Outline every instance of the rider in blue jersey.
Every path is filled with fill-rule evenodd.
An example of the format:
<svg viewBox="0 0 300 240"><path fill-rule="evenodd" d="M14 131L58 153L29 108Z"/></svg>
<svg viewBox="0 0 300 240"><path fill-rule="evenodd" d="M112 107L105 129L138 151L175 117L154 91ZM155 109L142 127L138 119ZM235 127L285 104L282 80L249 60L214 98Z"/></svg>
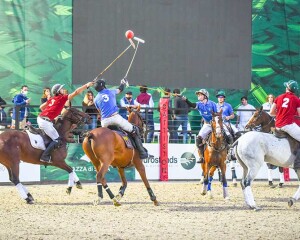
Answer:
<svg viewBox="0 0 300 240"><path fill-rule="evenodd" d="M116 95L120 93L124 90L127 80L122 78L120 86L116 89L107 89L105 85L105 79L98 79L95 81L94 88L98 93L94 100L95 105L101 114L101 126L106 127L110 125L115 125L128 132L132 134L141 158L142 159L149 157L147 150L143 146L140 135L138 127L135 126L130 123L119 114L119 109L116 103Z"/></svg>
<svg viewBox="0 0 300 240"><path fill-rule="evenodd" d="M196 145L199 150L200 163L203 163L204 157L204 141L209 134L210 134L212 130L210 122L212 121L212 113L210 112L217 112L217 108L216 103L210 100L209 99L209 94L207 90L205 89L200 89L200 90L195 92L195 93L198 97L199 102L195 103L191 103L187 98L183 97L183 100L185 100L189 106L194 108L198 110L203 119L203 125L199 132L197 136L196 143Z"/></svg>

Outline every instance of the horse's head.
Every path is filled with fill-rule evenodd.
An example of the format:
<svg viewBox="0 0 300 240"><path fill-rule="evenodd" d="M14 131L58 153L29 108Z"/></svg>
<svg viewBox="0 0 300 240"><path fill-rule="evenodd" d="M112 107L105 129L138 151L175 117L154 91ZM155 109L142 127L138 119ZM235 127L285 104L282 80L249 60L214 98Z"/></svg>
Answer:
<svg viewBox="0 0 300 240"><path fill-rule="evenodd" d="M140 106L136 107L138 108L127 108L127 109L129 113L128 120L131 124L136 125L139 129L141 134L143 134L145 131L145 125L142 117L139 112L140 110Z"/></svg>
<svg viewBox="0 0 300 240"><path fill-rule="evenodd" d="M87 114L82 112L75 108L68 108L63 114L62 119L63 121L66 120L70 122L72 124L76 124L78 126L83 124L87 124L91 123L91 117Z"/></svg>
<svg viewBox="0 0 300 240"><path fill-rule="evenodd" d="M212 120L211 124L212 128L212 133L216 136L214 137L219 138L223 137L223 133L222 130L223 126L222 115L222 108L221 111L216 113L212 112Z"/></svg>
<svg viewBox="0 0 300 240"><path fill-rule="evenodd" d="M262 117L264 113L262 105L261 107L256 109L256 110L249 120L248 121L245 127L245 129L252 129L262 124L263 120L263 117Z"/></svg>

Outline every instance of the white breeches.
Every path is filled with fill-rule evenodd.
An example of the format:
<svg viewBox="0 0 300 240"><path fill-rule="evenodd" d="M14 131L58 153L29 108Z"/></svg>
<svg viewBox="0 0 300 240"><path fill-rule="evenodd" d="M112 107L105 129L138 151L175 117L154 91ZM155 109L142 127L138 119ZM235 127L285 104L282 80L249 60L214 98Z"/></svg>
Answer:
<svg viewBox="0 0 300 240"><path fill-rule="evenodd" d="M300 141L300 128L296 123L292 123L292 124L287 125L281 128L278 128L285 132L289 134L290 136L298 141Z"/></svg>
<svg viewBox="0 0 300 240"><path fill-rule="evenodd" d="M47 121L39 117L37 117L37 121L39 128L44 130L44 131L53 141L57 139L58 137L59 139L59 135L57 131L54 127L52 122Z"/></svg>
<svg viewBox="0 0 300 240"><path fill-rule="evenodd" d="M198 134L198 136L199 136L203 139L204 139L209 135L207 134L211 133L212 129L210 124L204 123Z"/></svg>
<svg viewBox="0 0 300 240"><path fill-rule="evenodd" d="M101 120L101 125L102 127L106 127L110 125L115 125L119 127L128 132L132 132L133 128L133 125L130 123L128 121L118 114L115 115L105 119Z"/></svg>

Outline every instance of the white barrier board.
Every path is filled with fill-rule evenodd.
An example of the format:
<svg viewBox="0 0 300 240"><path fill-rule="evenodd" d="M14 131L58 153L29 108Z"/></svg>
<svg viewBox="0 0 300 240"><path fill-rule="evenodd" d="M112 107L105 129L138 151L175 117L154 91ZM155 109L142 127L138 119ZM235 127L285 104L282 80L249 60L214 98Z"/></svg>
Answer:
<svg viewBox="0 0 300 240"><path fill-rule="evenodd" d="M201 179L202 170L200 164L197 164L198 156L197 150L194 144L169 144L168 155L169 156L168 173L169 180ZM144 144L145 148L147 148L150 154L154 155L154 158L149 158L144 160L144 164L146 169L147 177L150 180L159 180L159 144ZM268 179L267 175L268 169L265 163L257 175L256 179ZM242 167L236 162L236 173L239 180L242 176ZM231 179L231 164L229 163L227 167L226 175L227 179ZM294 171L294 170L290 169L290 179L298 179ZM279 179L279 173L278 169L273 171L272 171L274 179ZM217 179L218 177L217 171L215 171L214 179ZM137 171L136 172L136 179L141 179Z"/></svg>
<svg viewBox="0 0 300 240"><path fill-rule="evenodd" d="M21 182L27 182L36 181L40 181L40 165L29 164L27 163L21 162L20 165L20 174L19 178ZM10 182L8 172L6 168L1 164L0 165L0 182Z"/></svg>

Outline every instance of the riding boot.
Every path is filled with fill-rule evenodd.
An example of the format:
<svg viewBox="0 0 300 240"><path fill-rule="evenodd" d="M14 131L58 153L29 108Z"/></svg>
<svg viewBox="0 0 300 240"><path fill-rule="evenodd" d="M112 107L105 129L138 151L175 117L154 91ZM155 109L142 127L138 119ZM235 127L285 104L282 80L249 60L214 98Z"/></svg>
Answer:
<svg viewBox="0 0 300 240"><path fill-rule="evenodd" d="M228 136L227 134L228 140L229 147L230 146L233 144L234 140L233 136L230 134Z"/></svg>
<svg viewBox="0 0 300 240"><path fill-rule="evenodd" d="M199 150L199 161L198 159L197 163L203 163L204 161L204 146L202 137L200 137L198 136L196 140L196 145Z"/></svg>
<svg viewBox="0 0 300 240"><path fill-rule="evenodd" d="M145 159L149 157L152 157L152 155L150 156L147 151L148 150L144 148L142 143L140 135L139 130L135 125L133 128L133 131L131 132L136 145L138 152L139 150L140 157L141 159Z"/></svg>
<svg viewBox="0 0 300 240"><path fill-rule="evenodd" d="M298 149L296 155L296 157L294 163L294 168L295 170L299 170L300 168L300 149Z"/></svg>
<svg viewBox="0 0 300 240"><path fill-rule="evenodd" d="M40 156L40 161L43 162L47 163L51 163L51 154L53 150L57 147L59 143L56 141L52 141L48 146L44 152L43 153L41 157Z"/></svg>

